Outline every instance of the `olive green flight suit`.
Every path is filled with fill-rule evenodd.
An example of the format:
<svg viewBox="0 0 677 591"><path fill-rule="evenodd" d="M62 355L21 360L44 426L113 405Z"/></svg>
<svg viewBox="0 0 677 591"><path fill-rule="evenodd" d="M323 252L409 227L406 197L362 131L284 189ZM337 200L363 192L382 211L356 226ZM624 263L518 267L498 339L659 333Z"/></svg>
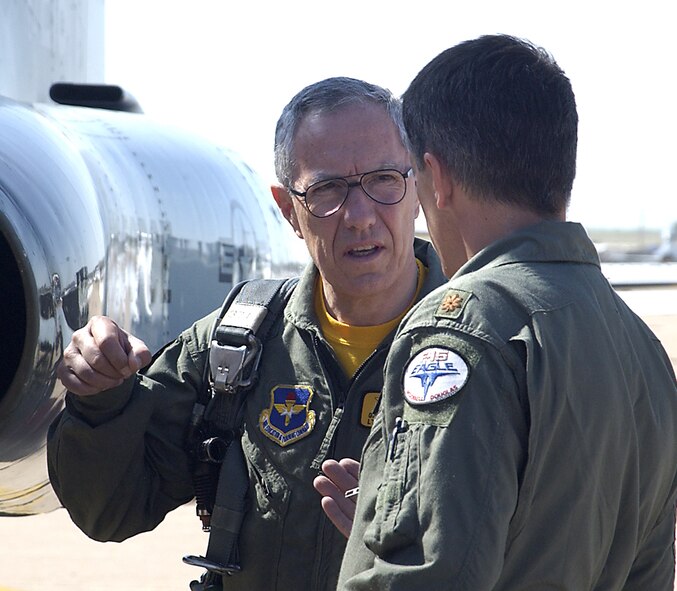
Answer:
<svg viewBox="0 0 677 591"><path fill-rule="evenodd" d="M677 493L677 389L674 372L664 349L646 325L624 304L601 273L597 253L580 224L546 221L515 233L477 253L452 279L411 310L400 325L386 363L381 407L363 452L357 513L341 570L339 590L443 591L594 590L673 591L675 504Z"/></svg>
<svg viewBox="0 0 677 591"><path fill-rule="evenodd" d="M314 287L318 271L311 265L304 273L279 320L264 343L259 382L248 396L242 444L250 477L249 504L240 537L241 573L223 579L225 590L334 590L346 540L323 515L319 495L311 485L325 458L358 457L369 430L369 409L373 409L374 393L381 392L383 363L393 335L388 337L348 381L322 335L314 311ZM198 322L160 352L142 376L127 381L118 388L89 397L67 395L66 408L51 428L48 445L49 472L55 491L77 525L89 536L98 540L121 540L155 527L169 511L189 501L194 494L184 436L206 362L214 313ZM415 241L416 256L429 270L419 298L445 282L436 253L428 242ZM204 554L208 542L205 534L205 548L186 548L186 554Z"/></svg>

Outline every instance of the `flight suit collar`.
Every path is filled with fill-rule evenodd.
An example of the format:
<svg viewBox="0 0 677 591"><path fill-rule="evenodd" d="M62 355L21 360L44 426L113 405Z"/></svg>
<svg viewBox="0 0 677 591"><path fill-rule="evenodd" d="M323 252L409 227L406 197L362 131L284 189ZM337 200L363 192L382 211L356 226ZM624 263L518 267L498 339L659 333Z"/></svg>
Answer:
<svg viewBox="0 0 677 591"><path fill-rule="evenodd" d="M473 257L456 272L454 278L469 274L482 268L496 267L517 262L565 262L591 264L600 267L599 255L582 225L573 222L543 221L517 231L487 246Z"/></svg>

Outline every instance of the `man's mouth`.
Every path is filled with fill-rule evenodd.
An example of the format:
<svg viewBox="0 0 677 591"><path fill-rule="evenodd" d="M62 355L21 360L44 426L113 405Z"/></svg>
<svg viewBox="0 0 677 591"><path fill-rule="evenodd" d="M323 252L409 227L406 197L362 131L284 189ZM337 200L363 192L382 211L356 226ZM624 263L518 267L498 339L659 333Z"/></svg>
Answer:
<svg viewBox="0 0 677 591"><path fill-rule="evenodd" d="M370 245L368 246L361 246L349 249L346 253L350 256L359 257L366 257L375 253L380 250L380 247L375 245Z"/></svg>

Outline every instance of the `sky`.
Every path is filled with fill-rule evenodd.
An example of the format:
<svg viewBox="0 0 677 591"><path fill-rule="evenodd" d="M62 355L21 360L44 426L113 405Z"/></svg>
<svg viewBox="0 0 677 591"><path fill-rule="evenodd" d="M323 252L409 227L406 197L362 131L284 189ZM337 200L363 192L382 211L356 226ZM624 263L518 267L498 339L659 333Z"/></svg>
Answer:
<svg viewBox="0 0 677 591"><path fill-rule="evenodd" d="M106 0L105 75L107 83L118 84L135 96L148 116L195 132L237 151L267 182L274 182L272 147L275 124L284 105L304 86L330 76L350 76L367 80L401 94L419 70L441 51L459 42L484 34L505 33L526 38L550 51L572 82L579 112L578 168L568 218L592 228L660 228L677 219L677 100L675 24L667 1L651 0L641 2L578 0L554 2L524 0L500 1L361 0L268 2L211 0Z"/></svg>

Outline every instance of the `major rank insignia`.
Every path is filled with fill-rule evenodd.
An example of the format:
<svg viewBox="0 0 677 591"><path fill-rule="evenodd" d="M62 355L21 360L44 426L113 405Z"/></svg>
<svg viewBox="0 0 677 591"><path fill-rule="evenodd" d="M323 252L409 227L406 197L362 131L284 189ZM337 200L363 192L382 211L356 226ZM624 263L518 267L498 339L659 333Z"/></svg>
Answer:
<svg viewBox="0 0 677 591"><path fill-rule="evenodd" d="M466 291L458 289L449 289L445 294L436 312L435 316L445 318L456 319L460 316L467 301L472 294Z"/></svg>
<svg viewBox="0 0 677 591"><path fill-rule="evenodd" d="M309 409L313 393L311 387L298 385L277 385L271 391L271 406L262 411L259 420L259 426L262 433L267 437L283 447L307 436L312 430L315 424L315 412Z"/></svg>

